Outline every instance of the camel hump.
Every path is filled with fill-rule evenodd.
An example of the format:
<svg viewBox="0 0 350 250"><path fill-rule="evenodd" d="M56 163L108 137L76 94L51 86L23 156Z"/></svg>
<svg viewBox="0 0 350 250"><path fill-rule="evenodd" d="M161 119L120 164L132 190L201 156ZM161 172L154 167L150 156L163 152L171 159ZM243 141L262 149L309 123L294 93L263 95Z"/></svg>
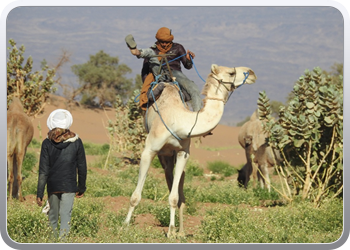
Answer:
<svg viewBox="0 0 350 250"><path fill-rule="evenodd" d="M14 111L23 112L24 114L24 109L22 104L19 98L15 97L12 100L11 104L9 106L8 111Z"/></svg>

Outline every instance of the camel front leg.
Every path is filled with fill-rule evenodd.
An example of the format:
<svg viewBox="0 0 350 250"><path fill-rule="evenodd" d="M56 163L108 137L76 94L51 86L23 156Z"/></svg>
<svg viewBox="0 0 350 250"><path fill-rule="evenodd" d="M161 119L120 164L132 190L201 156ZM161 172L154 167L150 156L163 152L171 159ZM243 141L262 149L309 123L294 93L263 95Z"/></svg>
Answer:
<svg viewBox="0 0 350 250"><path fill-rule="evenodd" d="M132 195L130 199L130 205L128 213L126 218L124 222L127 226L130 222L132 214L135 208L139 203L141 199L141 195L142 191L146 178L147 173L151 163L153 159L156 154L157 153L147 148L146 147L141 156L140 166L139 171L138 182L135 190Z"/></svg>
<svg viewBox="0 0 350 250"><path fill-rule="evenodd" d="M185 166L189 157L188 153L184 151L180 151L177 155L177 160L175 168L175 174L174 176L172 188L169 196L170 212L170 221L169 228L167 236L170 238L171 237L175 237L176 235L175 220L175 212L179 202L179 186L183 184L184 174L183 174ZM180 224L181 234L183 234L183 206L180 205L179 216L180 220Z"/></svg>

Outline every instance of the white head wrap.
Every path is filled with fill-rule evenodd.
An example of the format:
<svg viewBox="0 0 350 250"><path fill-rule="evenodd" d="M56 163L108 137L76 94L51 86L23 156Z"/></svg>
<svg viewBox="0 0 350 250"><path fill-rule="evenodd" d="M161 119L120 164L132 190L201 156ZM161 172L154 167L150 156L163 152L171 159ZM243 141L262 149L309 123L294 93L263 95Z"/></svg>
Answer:
<svg viewBox="0 0 350 250"><path fill-rule="evenodd" d="M50 131L51 130L55 128L69 129L73 122L73 118L71 114L68 110L60 109L56 109L50 114L47 120L47 125Z"/></svg>

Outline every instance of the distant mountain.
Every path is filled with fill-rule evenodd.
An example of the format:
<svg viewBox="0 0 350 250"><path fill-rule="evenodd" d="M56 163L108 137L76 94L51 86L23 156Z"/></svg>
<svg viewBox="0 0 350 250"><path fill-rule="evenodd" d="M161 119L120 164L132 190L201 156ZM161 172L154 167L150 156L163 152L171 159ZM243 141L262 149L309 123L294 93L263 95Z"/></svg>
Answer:
<svg viewBox="0 0 350 250"><path fill-rule="evenodd" d="M210 67L213 63L225 66L248 66L254 70L258 78L257 82L250 86L243 86L235 91L226 105L222 121L223 124L235 124L254 112L259 92L265 90L270 99L284 102L297 79L304 74L304 69L312 69L317 66L327 70L335 63L342 63L344 59L344 26L342 14L334 7L233 7L224 7L17 7L8 14L6 26L7 39L14 38L18 45L24 44L26 48L26 56L32 55L37 70L43 58L50 63L55 63L63 48L72 53L71 60L62 70L62 78L65 84L77 85L77 78L71 71L71 65L86 63L90 56L101 50L113 56L118 56L121 63L128 65L133 71L130 77L134 78L140 71L142 62L131 55L125 44L124 37L128 34L133 34L140 48L152 45L155 41L155 34L159 27L165 26L171 28L175 37L174 41L181 43L196 54L194 61L199 74L205 79L210 72ZM204 84L194 69L183 72L201 88Z"/></svg>

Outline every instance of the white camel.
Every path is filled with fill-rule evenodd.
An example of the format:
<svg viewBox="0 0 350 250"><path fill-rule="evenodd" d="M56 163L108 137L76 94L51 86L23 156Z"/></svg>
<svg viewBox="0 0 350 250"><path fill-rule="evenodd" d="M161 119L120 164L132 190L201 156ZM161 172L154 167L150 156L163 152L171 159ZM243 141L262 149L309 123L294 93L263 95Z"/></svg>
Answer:
<svg viewBox="0 0 350 250"><path fill-rule="evenodd" d="M145 118L149 133L146 139L144 151L142 152L137 186L130 199L130 207L124 223L128 225L131 219L132 214L135 208L141 200L141 195L148 170L152 160L157 154L164 169L168 188L170 192L169 196L170 212L170 222L167 237L176 237L175 218L175 211L177 206L179 209L179 236L184 236L183 219L183 211L185 202L185 198L183 192L183 187L185 174L184 169L190 154L189 150L191 138L206 135L212 131L218 124L223 114L225 104L230 94L239 86L243 84L250 84L254 83L256 79L256 75L250 68L244 67L238 67L230 68L213 64L211 67L211 72L208 76L202 94L205 95L203 108L198 112L193 112L185 108L179 96L178 90L173 86L167 84L157 102L150 107ZM172 173L175 165L175 174ZM159 114L156 111L158 106Z"/></svg>

